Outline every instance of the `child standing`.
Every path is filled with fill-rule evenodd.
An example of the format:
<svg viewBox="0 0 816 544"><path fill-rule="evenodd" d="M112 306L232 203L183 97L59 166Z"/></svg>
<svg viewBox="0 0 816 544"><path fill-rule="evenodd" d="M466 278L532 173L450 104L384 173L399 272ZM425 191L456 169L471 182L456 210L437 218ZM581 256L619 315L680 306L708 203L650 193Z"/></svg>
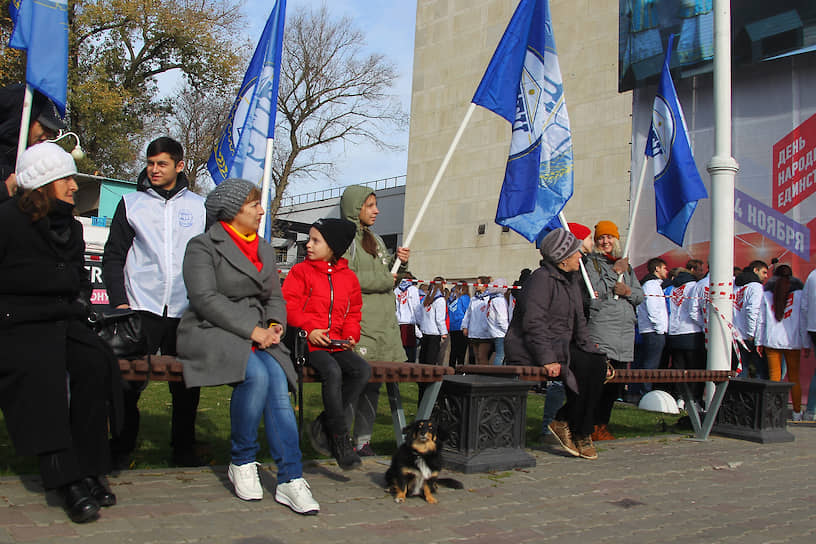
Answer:
<svg viewBox="0 0 816 544"><path fill-rule="evenodd" d="M360 286L355 273L349 269L347 260L341 257L354 239L356 226L346 219L319 219L310 230L307 245L307 259L292 268L283 285L283 293L287 306L287 319L289 326L303 329L307 334L309 354L308 364L316 370L321 380L324 410L310 427L310 437L315 448L323 454L331 453L343 470L359 467L361 461L353 446L349 433L354 407L370 376L370 365L352 350L360 338L360 326L362 302Z"/></svg>

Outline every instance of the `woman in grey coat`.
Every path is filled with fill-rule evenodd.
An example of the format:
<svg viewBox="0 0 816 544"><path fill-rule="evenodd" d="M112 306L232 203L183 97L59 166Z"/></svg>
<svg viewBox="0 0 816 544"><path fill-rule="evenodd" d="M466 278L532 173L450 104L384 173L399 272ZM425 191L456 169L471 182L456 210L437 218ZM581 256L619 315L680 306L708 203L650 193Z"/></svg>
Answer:
<svg viewBox="0 0 816 544"><path fill-rule="evenodd" d="M230 404L231 432L231 461L227 473L238 497L244 500L260 500L263 495L255 458L258 451L257 432L263 415L269 449L278 469L275 499L300 514L317 514L320 506L312 497L308 483L303 478L297 425L288 394L296 379L288 351L280 342L286 322L285 302L281 293L274 249L256 234L263 211L257 186L246 180L230 179L221 183L206 199L207 231L191 240L187 246L183 266L183 275L190 304L179 325L177 343L179 358L184 366L184 378L188 387L231 384L234 388Z"/></svg>

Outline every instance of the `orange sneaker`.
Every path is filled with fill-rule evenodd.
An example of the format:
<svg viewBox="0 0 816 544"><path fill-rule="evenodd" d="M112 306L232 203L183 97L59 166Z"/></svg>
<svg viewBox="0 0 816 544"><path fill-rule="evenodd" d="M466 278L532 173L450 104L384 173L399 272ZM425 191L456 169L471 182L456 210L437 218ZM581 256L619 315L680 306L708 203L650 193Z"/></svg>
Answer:
<svg viewBox="0 0 816 544"><path fill-rule="evenodd" d="M591 439L594 441L615 440L616 438L611 433L608 429L606 423L601 425L595 425L594 431L591 435Z"/></svg>

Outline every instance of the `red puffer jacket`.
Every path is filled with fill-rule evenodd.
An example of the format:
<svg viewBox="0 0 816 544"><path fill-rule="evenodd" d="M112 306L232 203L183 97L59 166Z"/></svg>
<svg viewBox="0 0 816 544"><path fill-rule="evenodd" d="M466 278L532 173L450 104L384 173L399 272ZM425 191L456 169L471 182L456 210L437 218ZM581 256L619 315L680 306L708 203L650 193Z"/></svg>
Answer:
<svg viewBox="0 0 816 544"><path fill-rule="evenodd" d="M297 264L291 269L281 289L287 305L287 321L289 326L302 328L308 333L315 329L329 329L329 338L334 339L344 339L353 338L355 342L359 342L362 301L360 286L356 275L348 266L348 261L342 257L334 267L327 262L307 260ZM341 351L342 349L316 346L309 343L309 350Z"/></svg>

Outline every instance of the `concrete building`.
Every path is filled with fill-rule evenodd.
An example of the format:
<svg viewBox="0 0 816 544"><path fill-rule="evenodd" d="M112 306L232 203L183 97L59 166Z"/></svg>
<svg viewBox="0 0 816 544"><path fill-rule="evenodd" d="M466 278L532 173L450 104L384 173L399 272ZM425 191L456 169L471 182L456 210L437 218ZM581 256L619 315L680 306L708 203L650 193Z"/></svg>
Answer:
<svg viewBox="0 0 816 544"><path fill-rule="evenodd" d="M550 0L552 20L572 132L574 155L574 195L564 210L567 219L592 226L601 218L617 222L624 236L629 212L629 186L632 92L618 93L618 42L619 6L617 1L579 0ZM460 124L487 65L518 2L514 0L418 0L417 13L404 231L409 229L442 160ZM412 243L411 269L420 279L440 275L449 278L470 278L483 274L514 280L523 267L535 268L540 258L535 246L513 231L504 232L494 220L510 142L511 128L504 118L478 107Z"/></svg>

